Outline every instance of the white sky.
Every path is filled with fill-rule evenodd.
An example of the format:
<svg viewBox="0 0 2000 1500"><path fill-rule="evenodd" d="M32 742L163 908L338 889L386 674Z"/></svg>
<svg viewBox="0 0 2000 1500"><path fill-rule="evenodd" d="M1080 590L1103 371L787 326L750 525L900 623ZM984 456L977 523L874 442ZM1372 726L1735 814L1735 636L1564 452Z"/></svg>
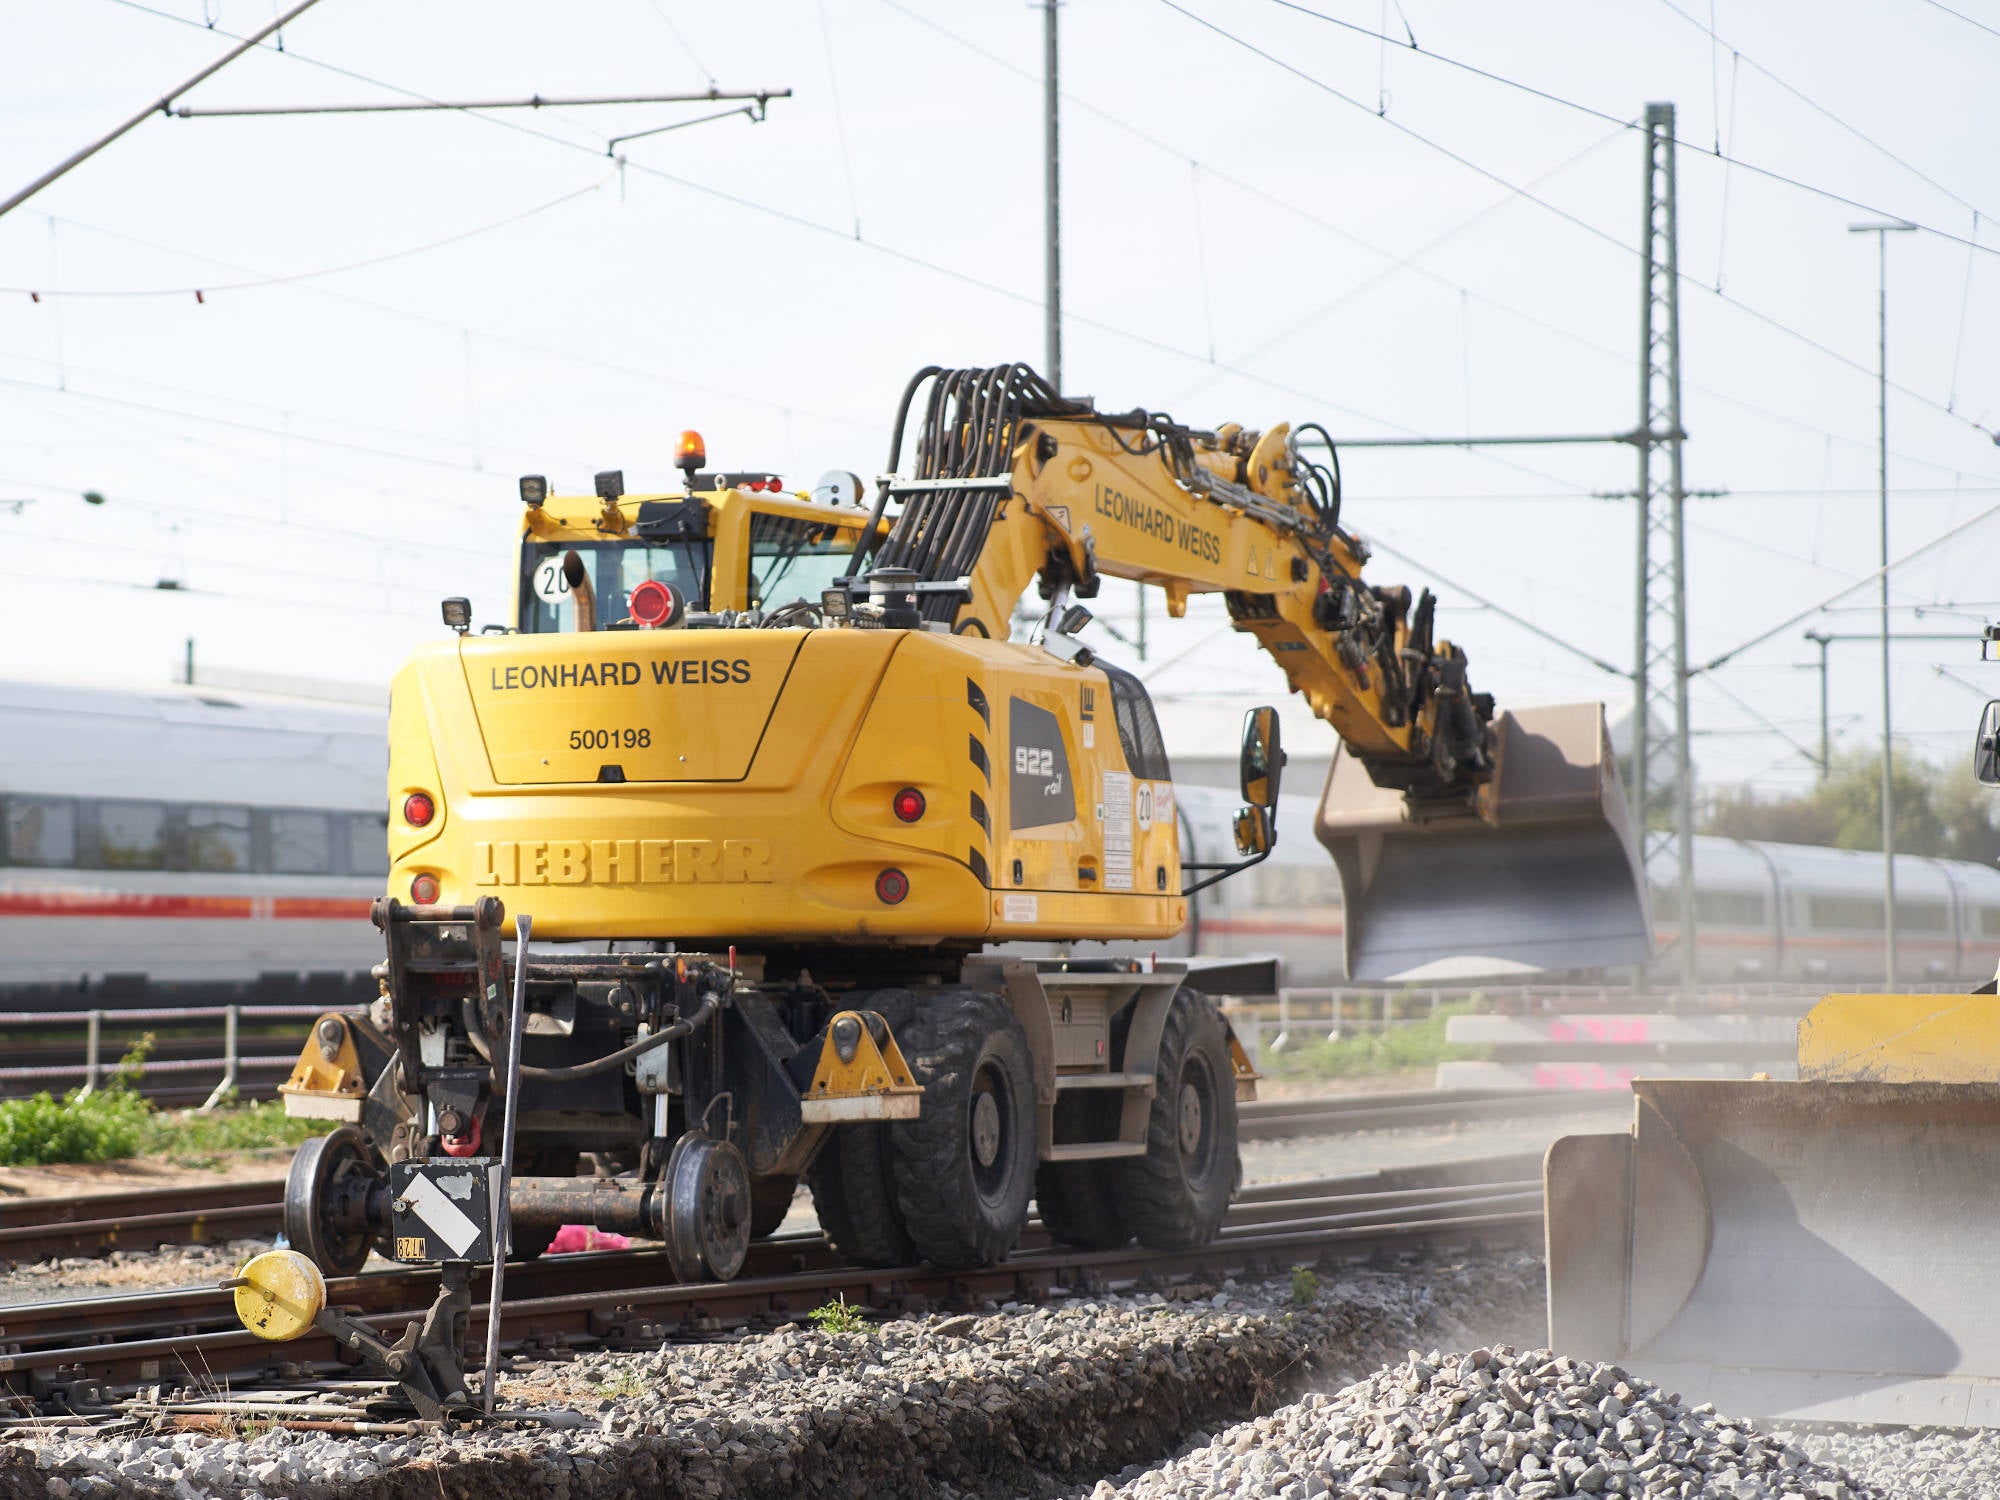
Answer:
<svg viewBox="0 0 2000 1500"><path fill-rule="evenodd" d="M734 5L324 0L271 51L246 57L188 98L206 106L398 98L308 58L439 99L791 86L761 127L736 119L631 142L620 174L604 141L699 111L678 107L268 120L152 120L0 223L0 498L35 502L0 521L0 625L21 664L87 678L167 679L189 635L207 665L381 681L455 592L504 617L519 472L586 490L594 470L622 466L632 488L671 487L673 435L698 426L715 467L877 471L900 388L918 365L1042 361L1040 13L1018 3L846 0ZM1263 0L1181 0L1187 8L1363 103L1357 109L1154 0L1071 0L1064 8L1066 388L1207 425L1319 419L1338 435L1611 432L1636 422L1641 137ZM2000 0L1823 4L1720 1L1668 0L1502 7L1451 0L1314 0L1320 10L1473 64L1627 120L1653 98L1679 104L1687 483L1734 493L1690 503L1691 654L1712 658L1875 567L1875 250L1846 225L1873 216L1718 162L1706 146L1964 237L1999 246ZM1438 573L1623 666L1632 654L1633 506L1590 497L1633 483L1628 447L1349 453L1347 521L1414 562L1380 555L1371 576L1436 586L1479 685L1507 701L1620 695L1620 683L1488 611L1469 609ZM1898 555L2000 504L2000 452L1971 422L2000 425L2000 261L1921 232L1890 240L1891 378L1892 532ZM0 0L0 193L25 182L229 45L200 27L204 0ZM1978 626L2000 612L2000 516L1896 576L1900 629L1964 633L1898 647L1897 726L1913 746L1958 758L1995 671L1978 666ZM1694 689L1703 782L1802 783L1811 771L1753 712L1816 744L1817 680L1797 626ZM1179 696L1280 680L1208 607L1167 623L1154 604L1155 690ZM1873 648L1833 648L1832 715L1845 742L1880 733ZM273 0L206 0L206 16L240 34L274 15ZM1511 182L1618 241L1613 245L1492 180ZM1872 630L1864 610L1821 617L1822 629ZM1401 125L1477 163L1485 177L1394 128ZM1130 612L1131 589L1110 584L1102 613Z"/></svg>

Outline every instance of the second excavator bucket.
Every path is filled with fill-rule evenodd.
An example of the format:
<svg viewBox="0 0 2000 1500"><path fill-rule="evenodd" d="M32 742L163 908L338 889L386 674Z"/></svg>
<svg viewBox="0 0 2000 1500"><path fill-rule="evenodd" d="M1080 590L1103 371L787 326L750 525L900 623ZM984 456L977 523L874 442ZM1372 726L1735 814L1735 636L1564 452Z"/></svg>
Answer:
<svg viewBox="0 0 2000 1500"><path fill-rule="evenodd" d="M1800 1026L1799 1081L1638 1080L1631 1132L1561 1138L1545 1162L1550 1340L1559 1353L1624 1363L1636 1373L1738 1416L1875 1423L2000 1427L2000 1304L1992 1297L2000 1200L2000 1001L1993 996L1829 995Z"/></svg>
<svg viewBox="0 0 2000 1500"><path fill-rule="evenodd" d="M1650 903L1635 829L1630 821L1599 702L1507 711L1497 717L1497 769L1476 810L1414 814L1400 791L1375 786L1361 762L1337 752L1316 818L1316 835L1334 858L1342 884L1347 972L1355 980L1446 979L1645 963L1652 955Z"/></svg>

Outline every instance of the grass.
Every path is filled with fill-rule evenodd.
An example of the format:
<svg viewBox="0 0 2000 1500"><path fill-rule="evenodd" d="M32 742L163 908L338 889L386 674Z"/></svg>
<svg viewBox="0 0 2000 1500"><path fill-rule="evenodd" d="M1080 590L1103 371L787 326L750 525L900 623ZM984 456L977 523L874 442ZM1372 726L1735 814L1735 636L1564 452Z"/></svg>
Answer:
<svg viewBox="0 0 2000 1500"><path fill-rule="evenodd" d="M836 1301L825 1304L807 1314L808 1319L822 1332L829 1334L842 1334L859 1332L867 1326L865 1319L852 1307L846 1303L843 1292Z"/></svg>
<svg viewBox="0 0 2000 1500"><path fill-rule="evenodd" d="M74 1089L59 1099L46 1091L28 1098L0 1100L0 1166L104 1162L148 1155L187 1167L214 1167L241 1152L274 1147L293 1148L309 1137L328 1131L335 1121L289 1119L279 1103L227 1103L205 1113L193 1110L162 1112L137 1092L151 1038L145 1038L123 1059L110 1083L87 1094Z"/></svg>
<svg viewBox="0 0 2000 1500"><path fill-rule="evenodd" d="M1340 1078L1402 1072L1435 1066L1444 1061L1475 1059L1484 1055L1480 1048L1449 1044L1445 1037L1448 1018L1471 1010L1471 1006L1446 1007L1423 1020L1395 1025L1382 1032L1366 1032L1343 1036L1336 1040L1295 1041L1281 1052L1265 1051L1262 1066L1266 1074L1275 1078Z"/></svg>
<svg viewBox="0 0 2000 1500"><path fill-rule="evenodd" d="M1294 1307L1308 1307L1316 1301L1320 1290L1320 1283L1314 1271L1308 1267L1300 1265L1291 1269L1290 1301Z"/></svg>

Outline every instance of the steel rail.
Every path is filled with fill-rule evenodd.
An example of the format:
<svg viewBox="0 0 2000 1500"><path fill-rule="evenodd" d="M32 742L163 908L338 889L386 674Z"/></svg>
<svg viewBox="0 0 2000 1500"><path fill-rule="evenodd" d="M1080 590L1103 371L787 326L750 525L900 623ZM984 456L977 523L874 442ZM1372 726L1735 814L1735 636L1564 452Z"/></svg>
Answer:
<svg viewBox="0 0 2000 1500"><path fill-rule="evenodd" d="M114 1249L274 1236L282 1224L282 1185L273 1181L255 1188L239 1183L210 1187L179 1187L0 1201L0 1261L100 1255ZM1631 1108L1626 1091L1589 1092L1477 1090L1416 1090L1344 1096L1257 1101L1239 1104L1239 1137L1248 1142L1539 1117L1598 1109Z"/></svg>
<svg viewBox="0 0 2000 1500"><path fill-rule="evenodd" d="M664 1251L638 1250L546 1258L513 1266L501 1323L502 1344L532 1351L586 1344L644 1344L746 1322L783 1323L835 1298L889 1312L1041 1297L1058 1288L1107 1288L1277 1273L1301 1259L1344 1258L1438 1242L1539 1243L1542 1219L1537 1157L1527 1155L1260 1187L1234 1207L1217 1242L1195 1250L1162 1253L1138 1248L1086 1251L1041 1242L988 1269L946 1272L927 1268L871 1269L840 1263L819 1235L761 1241L744 1276L730 1283L671 1284ZM206 1287L0 1307L0 1380L21 1397L67 1386L158 1384L239 1388L273 1373L294 1379L304 1370L351 1372L334 1341L316 1333L289 1344L269 1345L235 1325L229 1293ZM430 1302L437 1272L423 1268L334 1280L330 1300L391 1334ZM471 1309L475 1327L488 1311L482 1302Z"/></svg>

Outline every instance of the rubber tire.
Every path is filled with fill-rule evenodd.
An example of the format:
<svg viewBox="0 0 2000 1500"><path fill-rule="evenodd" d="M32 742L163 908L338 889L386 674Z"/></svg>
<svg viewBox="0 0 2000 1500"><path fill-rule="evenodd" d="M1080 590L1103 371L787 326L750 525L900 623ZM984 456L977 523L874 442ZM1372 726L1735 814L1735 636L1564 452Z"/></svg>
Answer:
<svg viewBox="0 0 2000 1500"><path fill-rule="evenodd" d="M1238 1173L1237 1116L1233 1068L1221 1016L1210 997L1186 987L1174 995L1163 1031L1156 1073L1157 1085L1148 1120L1146 1155L1105 1163L1120 1216L1144 1246L1165 1251L1195 1248L1212 1242L1226 1212ZM1203 1093L1203 1128L1193 1153L1184 1153L1180 1137L1180 1096L1183 1083L1191 1083Z"/></svg>
<svg viewBox="0 0 2000 1500"><path fill-rule="evenodd" d="M909 1266L918 1256L904 1227L891 1183L891 1157L886 1125L870 1122L834 1126L806 1175L818 1221L837 1252L857 1264L870 1267ZM918 1003L911 991L893 989L847 996L840 1008L874 1010L883 1015L899 1039Z"/></svg>
<svg viewBox="0 0 2000 1500"><path fill-rule="evenodd" d="M510 1262L535 1261L546 1253L559 1233L559 1228L544 1225L538 1228L515 1226L511 1228L512 1251L508 1258Z"/></svg>
<svg viewBox="0 0 2000 1500"><path fill-rule="evenodd" d="M1036 1178L1036 1200L1044 1228L1058 1243L1086 1249L1116 1249L1129 1243L1134 1236L1119 1211L1102 1162L1089 1160L1070 1162L1039 1162Z"/></svg>
<svg viewBox="0 0 2000 1500"><path fill-rule="evenodd" d="M904 1055L925 1091L918 1119L890 1123L894 1189L904 1226L922 1259L943 1269L971 1269L998 1263L1015 1246L1023 1228L1036 1177L1036 1100L1031 1053L1018 1019L999 995L957 990L924 1002L898 1036ZM993 1164L983 1172L975 1162L973 1140L975 1101L984 1092L994 1097L999 1131Z"/></svg>
<svg viewBox="0 0 2000 1500"><path fill-rule="evenodd" d="M752 1209L751 1236L753 1240L764 1239L775 1233L789 1212L795 1197L798 1183L797 1175L787 1175L751 1178Z"/></svg>

